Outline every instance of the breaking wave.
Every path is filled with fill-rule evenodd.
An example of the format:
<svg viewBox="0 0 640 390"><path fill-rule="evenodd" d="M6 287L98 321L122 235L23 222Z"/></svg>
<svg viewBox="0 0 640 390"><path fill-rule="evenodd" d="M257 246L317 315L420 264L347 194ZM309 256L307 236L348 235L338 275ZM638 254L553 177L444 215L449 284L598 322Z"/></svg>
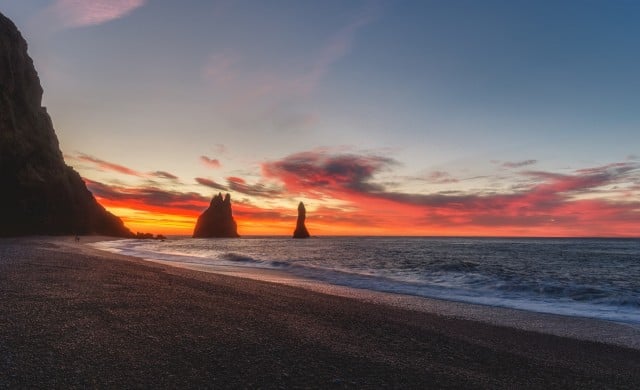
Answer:
<svg viewBox="0 0 640 390"><path fill-rule="evenodd" d="M640 240L552 239L478 239L456 238L327 238L304 240L294 240L279 238L246 238L242 239L176 239L163 242L148 240L124 240L95 243L97 248L151 260L216 267L243 267L280 270L298 276L333 284L365 289L550 313L597 318L640 325Z"/></svg>

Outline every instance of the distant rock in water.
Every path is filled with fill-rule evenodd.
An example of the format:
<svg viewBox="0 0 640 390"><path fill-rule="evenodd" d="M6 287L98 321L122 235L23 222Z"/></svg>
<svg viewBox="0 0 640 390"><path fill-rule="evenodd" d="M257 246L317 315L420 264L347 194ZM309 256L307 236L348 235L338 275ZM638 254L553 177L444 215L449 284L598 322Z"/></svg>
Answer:
<svg viewBox="0 0 640 390"><path fill-rule="evenodd" d="M293 235L293 238L309 238L310 235L305 225L306 214L306 210L303 202L300 202L298 208L298 216L297 221L296 228Z"/></svg>
<svg viewBox="0 0 640 390"><path fill-rule="evenodd" d="M0 216L0 236L95 234L126 237L133 236L120 219L105 210L95 199L78 173L65 164L51 120L45 108L41 106L42 88L31 58L27 55L27 44L14 24L0 12Z"/></svg>
<svg viewBox="0 0 640 390"><path fill-rule="evenodd" d="M223 200L221 192L218 195L214 196L208 209L203 212L199 217L193 233L193 238L234 238L239 237L237 230L237 225L232 215L230 195L227 193Z"/></svg>

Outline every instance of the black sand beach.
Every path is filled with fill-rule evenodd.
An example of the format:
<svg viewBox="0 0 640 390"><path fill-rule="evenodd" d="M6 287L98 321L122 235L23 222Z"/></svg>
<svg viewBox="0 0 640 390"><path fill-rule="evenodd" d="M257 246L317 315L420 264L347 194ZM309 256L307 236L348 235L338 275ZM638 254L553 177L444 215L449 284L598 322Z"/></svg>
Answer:
<svg viewBox="0 0 640 390"><path fill-rule="evenodd" d="M85 245L61 244L60 239L1 239L0 246L0 388L130 388L135 387L188 388L344 388L640 388L640 350L555 336L328 295L289 286L169 267L88 249Z"/></svg>

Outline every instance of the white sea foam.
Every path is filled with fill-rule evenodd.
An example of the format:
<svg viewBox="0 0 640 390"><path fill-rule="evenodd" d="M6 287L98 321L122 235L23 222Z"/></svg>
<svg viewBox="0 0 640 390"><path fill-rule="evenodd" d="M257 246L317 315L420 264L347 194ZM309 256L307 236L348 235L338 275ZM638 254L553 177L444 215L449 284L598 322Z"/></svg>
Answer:
<svg viewBox="0 0 640 390"><path fill-rule="evenodd" d="M164 241L138 240L122 240L94 244L98 248L132 256L184 265L272 269L327 283L376 291L389 292L540 312L602 319L640 325L640 240L546 239L396 238L327 238L304 240L294 240L279 238L245 238L241 239L180 239Z"/></svg>

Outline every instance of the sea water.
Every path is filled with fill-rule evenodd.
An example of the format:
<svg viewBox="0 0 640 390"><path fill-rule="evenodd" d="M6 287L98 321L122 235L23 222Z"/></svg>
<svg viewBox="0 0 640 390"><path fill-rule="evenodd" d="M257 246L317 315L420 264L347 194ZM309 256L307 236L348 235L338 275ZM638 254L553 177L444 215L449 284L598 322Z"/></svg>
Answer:
<svg viewBox="0 0 640 390"><path fill-rule="evenodd" d="M408 238L386 237L325 237L300 240L278 237L251 237L238 239L220 239L122 240L97 243L98 248L137 257L173 262L177 265L194 265L218 267L247 267L271 269L332 284L372 290L550 313L603 319L640 325L640 239L556 239L510 238Z"/></svg>

